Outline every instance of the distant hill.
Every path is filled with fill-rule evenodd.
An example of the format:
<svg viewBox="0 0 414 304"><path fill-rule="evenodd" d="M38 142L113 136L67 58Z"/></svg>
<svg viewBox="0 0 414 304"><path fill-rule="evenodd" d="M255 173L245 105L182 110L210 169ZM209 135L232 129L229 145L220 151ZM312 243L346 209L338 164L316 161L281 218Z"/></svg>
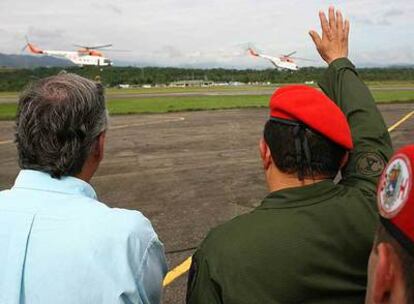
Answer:
<svg viewBox="0 0 414 304"><path fill-rule="evenodd" d="M48 56L41 56L19 55L12 55L4 54L0 53L0 67L15 68L23 68L30 69L40 67L64 67L75 66L70 61L62 59L52 57Z"/></svg>

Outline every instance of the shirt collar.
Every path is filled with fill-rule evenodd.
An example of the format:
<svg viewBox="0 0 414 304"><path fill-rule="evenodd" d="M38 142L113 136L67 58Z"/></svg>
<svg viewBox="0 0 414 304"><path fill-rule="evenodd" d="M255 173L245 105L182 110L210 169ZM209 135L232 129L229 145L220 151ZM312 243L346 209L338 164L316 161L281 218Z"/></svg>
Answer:
<svg viewBox="0 0 414 304"><path fill-rule="evenodd" d="M315 204L329 199L338 194L341 188L337 185L331 180L325 180L317 183L305 186L285 189L277 191L271 193L267 196L265 198L257 209L278 209L293 208Z"/></svg>
<svg viewBox="0 0 414 304"><path fill-rule="evenodd" d="M68 176L60 178L61 179L51 178L50 174L39 171L33 170L21 170L18 175L15 182L13 188L19 188L36 190L62 193L85 196L93 199L97 199L96 193L92 186L88 183L80 179L74 177Z"/></svg>

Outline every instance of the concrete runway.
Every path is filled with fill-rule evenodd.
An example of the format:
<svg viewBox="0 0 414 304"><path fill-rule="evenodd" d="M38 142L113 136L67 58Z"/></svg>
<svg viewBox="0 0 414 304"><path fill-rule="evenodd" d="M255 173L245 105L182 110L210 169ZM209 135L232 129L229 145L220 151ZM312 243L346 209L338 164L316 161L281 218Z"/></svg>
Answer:
<svg viewBox="0 0 414 304"><path fill-rule="evenodd" d="M92 183L101 199L110 206L140 210L150 219L165 245L171 270L189 256L211 228L258 205L263 197L267 194L258 153L258 144L268 113L266 109L245 109L214 111L194 112L154 115L117 116L112 119L112 129L108 132L106 156ZM15 144L3 143L13 138L13 122L2 121L0 125L0 156L2 169L0 173L0 190L11 186L18 171ZM164 295L164 303L173 304L184 303L186 276L185 274L166 287ZM395 148L414 142L414 116L391 133ZM409 104L380 105L379 107L389 127L414 108Z"/></svg>

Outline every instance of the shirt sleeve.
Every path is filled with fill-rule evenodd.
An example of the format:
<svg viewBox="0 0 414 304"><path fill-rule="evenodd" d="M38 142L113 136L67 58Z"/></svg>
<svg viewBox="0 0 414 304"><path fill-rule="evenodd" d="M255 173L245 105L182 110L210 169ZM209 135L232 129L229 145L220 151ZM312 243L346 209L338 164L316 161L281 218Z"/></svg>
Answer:
<svg viewBox="0 0 414 304"><path fill-rule="evenodd" d="M357 187L370 195L375 194L377 181L393 151L390 136L382 116L377 107L374 99L368 88L359 77L353 64L347 58L341 58L332 62L323 77L319 84L323 91L339 106L346 116L350 125L354 147L349 156L348 162L342 171L342 179L341 184L348 186Z"/></svg>
<svg viewBox="0 0 414 304"><path fill-rule="evenodd" d="M218 304L223 303L221 299L221 295L220 288L219 284L215 282L212 278L210 274L209 266L206 258L201 249L199 249L193 256L191 265L188 277L187 289L186 304Z"/></svg>
<svg viewBox="0 0 414 304"><path fill-rule="evenodd" d="M168 269L165 257L164 250L163 246L156 236L151 241L145 253L138 275L140 281L138 285L140 289L139 292L141 299L144 304L157 304L161 303L162 292L163 284L163 280L166 274Z"/></svg>

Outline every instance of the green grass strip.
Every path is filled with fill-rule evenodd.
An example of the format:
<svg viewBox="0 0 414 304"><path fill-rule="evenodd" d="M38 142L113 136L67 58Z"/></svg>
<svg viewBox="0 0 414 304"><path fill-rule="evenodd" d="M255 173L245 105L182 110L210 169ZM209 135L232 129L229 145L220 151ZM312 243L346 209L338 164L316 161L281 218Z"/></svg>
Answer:
<svg viewBox="0 0 414 304"><path fill-rule="evenodd" d="M262 95L254 96L248 95L250 96L204 96L182 97L167 97L143 98L132 100L118 99L120 100L112 100L108 102L108 109L111 114L153 113L159 113L185 111L207 110L236 108L255 107L262 107L268 104L269 97Z"/></svg>
<svg viewBox="0 0 414 304"><path fill-rule="evenodd" d="M115 115L149 113L161 113L187 111L210 110L244 108L268 107L269 95L248 95L226 96L214 95L216 96L197 96L157 97L122 99L110 99L108 102L108 107L110 114ZM414 91L397 91L391 90L389 91L374 91L373 93L375 98L378 103L391 103L406 102L404 103L414 102ZM15 116L17 104L5 103L7 104L0 104L0 120L12 120Z"/></svg>

